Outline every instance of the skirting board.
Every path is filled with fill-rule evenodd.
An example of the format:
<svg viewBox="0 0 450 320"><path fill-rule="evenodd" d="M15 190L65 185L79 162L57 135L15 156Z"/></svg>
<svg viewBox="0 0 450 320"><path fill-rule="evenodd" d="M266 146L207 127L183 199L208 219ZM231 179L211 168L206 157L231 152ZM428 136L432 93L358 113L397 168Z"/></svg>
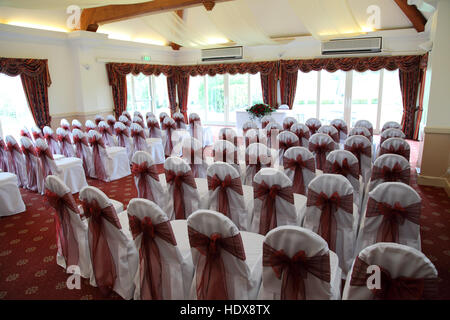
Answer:
<svg viewBox="0 0 450 320"><path fill-rule="evenodd" d="M445 178L441 177L437 177L425 176L419 174L417 178L417 183L420 185L431 186L444 188L448 196L450 197L450 185L449 181Z"/></svg>

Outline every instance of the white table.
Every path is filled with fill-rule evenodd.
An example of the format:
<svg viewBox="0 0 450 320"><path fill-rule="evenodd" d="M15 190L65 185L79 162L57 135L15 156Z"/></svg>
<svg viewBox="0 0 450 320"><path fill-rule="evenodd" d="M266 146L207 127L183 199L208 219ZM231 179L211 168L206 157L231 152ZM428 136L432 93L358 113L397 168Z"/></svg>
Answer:
<svg viewBox="0 0 450 320"><path fill-rule="evenodd" d="M261 128L261 123L260 118L251 119L249 113L245 111L236 111L236 127L238 131L238 135L242 135L243 133L242 128L244 123L248 121L252 120L256 122L259 128ZM291 111L293 110L286 110L282 111L277 111L270 114L275 120L277 122L281 125L282 125L284 119L288 116L294 116L295 118L295 114Z"/></svg>

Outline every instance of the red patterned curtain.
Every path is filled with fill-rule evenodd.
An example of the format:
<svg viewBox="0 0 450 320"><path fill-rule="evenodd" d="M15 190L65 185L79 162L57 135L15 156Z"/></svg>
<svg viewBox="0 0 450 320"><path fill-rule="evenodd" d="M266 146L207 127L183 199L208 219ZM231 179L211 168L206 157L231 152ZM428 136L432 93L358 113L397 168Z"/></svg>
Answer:
<svg viewBox="0 0 450 320"><path fill-rule="evenodd" d="M298 72L297 68L292 71L287 70L281 66L280 86L281 100L281 104L287 104L292 110L295 97L298 76Z"/></svg>
<svg viewBox="0 0 450 320"><path fill-rule="evenodd" d="M426 78L427 67L428 59L428 53L422 57L420 64L420 77L419 75L420 81L419 103L415 123L414 135L413 138L414 140L418 140L419 136L420 124L422 119L423 107L424 89Z"/></svg>
<svg viewBox="0 0 450 320"><path fill-rule="evenodd" d="M415 126L414 125L415 118L417 98L418 94L418 88L420 80L420 70L418 65L414 70L408 71L399 70L399 75L400 85L402 96L403 107L402 126L402 130L406 136L407 139L411 139L413 138Z"/></svg>
<svg viewBox="0 0 450 320"><path fill-rule="evenodd" d="M180 112L183 113L186 123L188 119L187 116L188 99L189 83L189 77L183 77L179 76L178 79L177 86L177 90L179 105Z"/></svg>
<svg viewBox="0 0 450 320"><path fill-rule="evenodd" d="M25 94L35 122L41 128L47 125L50 125L51 119L49 111L48 92L48 88L51 84L51 80L48 67L48 60L28 59L0 58L0 73L4 73L10 76L16 76L20 74Z"/></svg>
<svg viewBox="0 0 450 320"><path fill-rule="evenodd" d="M158 76L162 73L168 77L168 79L174 75L174 67L166 65L135 64L127 63L108 63L106 66L109 83L112 88L113 99L114 103L114 111L117 118L126 110L127 104L127 89L126 78L127 74L131 73L135 75L142 73L147 76L154 75ZM173 93L169 90L169 101Z"/></svg>
<svg viewBox="0 0 450 320"><path fill-rule="evenodd" d="M167 77L167 83L169 100L169 104L170 108L171 116L177 111L177 80L176 82L177 75L173 75L169 77Z"/></svg>

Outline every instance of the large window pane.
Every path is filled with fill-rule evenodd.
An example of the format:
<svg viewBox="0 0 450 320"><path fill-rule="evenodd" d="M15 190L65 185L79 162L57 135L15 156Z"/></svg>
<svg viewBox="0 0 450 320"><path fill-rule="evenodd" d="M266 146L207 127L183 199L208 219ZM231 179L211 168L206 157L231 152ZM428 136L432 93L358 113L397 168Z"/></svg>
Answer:
<svg viewBox="0 0 450 320"><path fill-rule="evenodd" d="M217 75L212 77L207 75L208 106L207 113L207 121L212 122L225 122L225 107L224 84L224 75Z"/></svg>
<svg viewBox="0 0 450 320"><path fill-rule="evenodd" d="M204 77L198 76L193 77L191 76L189 80L188 106L188 112L191 113L196 112L202 119L206 119L206 111L205 88L205 84Z"/></svg>
<svg viewBox="0 0 450 320"><path fill-rule="evenodd" d="M245 110L248 106L249 96L248 98L249 93L248 88L249 90L249 78L247 74L237 74L235 75L229 75L228 80L229 78L229 122L236 123L236 111L241 111Z"/></svg>
<svg viewBox="0 0 450 320"><path fill-rule="evenodd" d="M146 112L151 111L150 85L150 81L149 77L141 73L139 75L135 76L131 74L127 75L127 95L128 93L127 102L127 111L131 112L138 111L145 114Z"/></svg>
<svg viewBox="0 0 450 320"><path fill-rule="evenodd" d="M312 71L308 73L304 73L299 71L296 92L294 102L293 110L297 115L299 121L303 123L310 118L316 118L317 96L317 83L318 71Z"/></svg>
<svg viewBox="0 0 450 320"><path fill-rule="evenodd" d="M392 71L384 70L383 84L382 99L382 103L380 123L381 128L385 122L392 121L401 122L403 111L401 92L399 80L398 70Z"/></svg>
<svg viewBox="0 0 450 320"><path fill-rule="evenodd" d="M153 98L155 105L154 115L158 117L161 112L165 112L170 114L170 109L168 96L167 79L165 75L162 74L158 76L152 76L152 80L154 85L154 96Z"/></svg>
<svg viewBox="0 0 450 320"><path fill-rule="evenodd" d="M251 100L250 104L252 105L260 103L263 103L263 97L262 93L261 80L260 73L258 73L254 75L250 74L250 96Z"/></svg>
<svg viewBox="0 0 450 320"><path fill-rule="evenodd" d="M371 122L373 126L376 126L378 106L379 85L380 71L372 71L360 72L354 71L353 74L351 116L351 128L359 120L367 120Z"/></svg>
<svg viewBox="0 0 450 320"><path fill-rule="evenodd" d="M330 123L334 119L344 119L344 106L345 94L346 72L339 70L333 73L323 70L321 71L320 106L320 112L319 116L322 124L326 124Z"/></svg>
<svg viewBox="0 0 450 320"><path fill-rule="evenodd" d="M4 137L11 134L20 144L20 130L25 126L30 130L35 124L34 120L26 99L20 76L12 77L0 73L0 134Z"/></svg>

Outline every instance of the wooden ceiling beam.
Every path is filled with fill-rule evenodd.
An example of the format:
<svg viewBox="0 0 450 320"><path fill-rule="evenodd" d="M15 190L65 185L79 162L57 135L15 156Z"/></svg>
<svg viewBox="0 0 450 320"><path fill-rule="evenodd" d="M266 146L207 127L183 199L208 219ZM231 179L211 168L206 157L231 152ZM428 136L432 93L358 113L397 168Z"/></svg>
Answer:
<svg viewBox="0 0 450 320"><path fill-rule="evenodd" d="M412 23L417 32L423 32L425 29L425 25L427 22L426 18L423 15L417 8L415 5L408 5L407 0L394 0L395 2Z"/></svg>
<svg viewBox="0 0 450 320"><path fill-rule="evenodd" d="M129 19L147 15L171 11L176 11L191 7L204 5L207 10L212 10L215 4L220 2L233 1L231 0L215 0L211 1L207 0L155 0L153 1L124 5L110 5L83 9L80 18L80 30L84 30L96 32L97 28L101 24Z"/></svg>

